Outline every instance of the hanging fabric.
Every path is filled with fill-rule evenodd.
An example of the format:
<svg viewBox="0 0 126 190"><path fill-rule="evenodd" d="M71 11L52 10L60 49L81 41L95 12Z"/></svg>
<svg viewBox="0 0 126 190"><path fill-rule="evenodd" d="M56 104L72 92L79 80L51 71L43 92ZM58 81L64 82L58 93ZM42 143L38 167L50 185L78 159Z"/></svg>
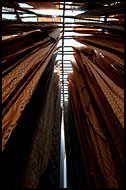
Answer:
<svg viewBox="0 0 126 190"><path fill-rule="evenodd" d="M20 35L4 41L3 48L2 66L3 70L2 75L3 73L2 82L2 138L2 144L3 150L6 143L10 136L12 131L16 126L20 116L25 107L29 100L36 86L52 55L56 48L57 42L58 44L58 39L56 40L48 36L43 35L40 31L34 31L29 33Z"/></svg>
<svg viewBox="0 0 126 190"><path fill-rule="evenodd" d="M59 4L61 3L57 2L25 2L29 5L32 6L36 9L59 9Z"/></svg>
<svg viewBox="0 0 126 190"><path fill-rule="evenodd" d="M113 69L109 62L108 64L105 58L104 63L106 63L101 65L100 66L101 62L94 62L100 58L103 61L102 55L90 48L82 47L74 47L75 57L76 62L71 62L73 67L73 73L69 73L69 87L68 85L70 99L72 103L72 107L76 120L76 124L78 136L80 140L80 144L83 160L84 165L85 169L89 164L89 167L86 172L88 181L89 188L91 184L91 174L93 174L93 180L94 182L93 187L102 187L102 185L105 187L117 187L122 186L123 182L123 177L124 149L123 145L124 141L123 139L124 117L124 92L123 87L121 83L123 79L120 74ZM87 155L90 149L93 154L92 161L90 154L87 158L89 163L86 163L86 153ZM109 77L113 72L118 82L114 83L115 79L111 77ZM122 172L120 173L116 167L118 163ZM101 175L103 182L102 184L98 183ZM94 162L95 167L98 165L98 168L93 168L92 164ZM101 70L105 70L106 69L105 73ZM115 161L115 154L117 159ZM94 157L96 159L93 162ZM98 170L98 173L94 172ZM91 148L86 148L89 146ZM89 173L87 172L89 169Z"/></svg>
<svg viewBox="0 0 126 190"><path fill-rule="evenodd" d="M27 165L26 170L23 177L22 187L25 188L34 188L38 187L39 182L39 178L40 176L44 171L47 167L49 161L51 157L52 143L52 139L53 137L52 132L54 125L54 120L55 106L57 90L58 85L59 77L57 74L52 72L52 74L50 76L47 81L46 90L45 88L46 93L44 95L43 100L43 104L39 114L38 121L35 131L32 144L31 145L31 150L29 156Z"/></svg>
<svg viewBox="0 0 126 190"><path fill-rule="evenodd" d="M28 186L26 187L33 186L38 186L39 180L43 179L43 174L42 176L43 171L47 168L51 159L54 162L51 165L52 168L54 163L54 165L59 165L59 156L60 145L59 141L60 137L60 118L54 116L56 97L58 87L59 75L58 70L53 74L54 62L57 54L55 54L50 61L39 80L33 93L33 94L25 108L20 117L17 125L14 129L3 151L5 158L4 163L3 161L4 167L4 171L3 175L5 180L7 181L6 185L7 187L18 188ZM55 143L53 143L54 139L53 135L57 135L57 139L54 140L58 142L56 147L57 152L57 158L54 158L55 147ZM48 176L47 181L51 181L51 176ZM60 110L60 105L58 102L57 109ZM52 175L53 170L49 170L50 175ZM57 119L59 124L55 123ZM55 181L57 186L59 182ZM59 167L57 173L57 176L59 172ZM60 99L60 93L58 97ZM52 86L50 89L50 85ZM30 180L32 181L30 184Z"/></svg>

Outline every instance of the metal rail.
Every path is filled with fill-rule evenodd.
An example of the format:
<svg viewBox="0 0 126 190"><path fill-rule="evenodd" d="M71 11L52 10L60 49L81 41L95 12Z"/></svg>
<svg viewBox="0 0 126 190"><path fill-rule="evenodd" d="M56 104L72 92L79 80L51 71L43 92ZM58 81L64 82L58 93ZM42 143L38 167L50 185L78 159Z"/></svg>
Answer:
<svg viewBox="0 0 126 190"><path fill-rule="evenodd" d="M61 68L62 74L62 84L61 89L62 107L62 114L61 129L61 140L60 155L60 188L64 188L64 142L65 144L64 139L64 55L63 53L61 54L62 56ZM63 12L63 26L62 37L63 35L62 44L62 52L64 52L64 35L65 19L65 3L64 1Z"/></svg>

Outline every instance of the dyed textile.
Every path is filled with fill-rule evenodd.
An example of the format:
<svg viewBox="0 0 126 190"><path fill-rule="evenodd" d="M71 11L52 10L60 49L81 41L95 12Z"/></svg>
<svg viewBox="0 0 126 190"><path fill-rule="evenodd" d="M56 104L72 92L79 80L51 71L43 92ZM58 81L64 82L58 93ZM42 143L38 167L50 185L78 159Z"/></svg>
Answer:
<svg viewBox="0 0 126 190"><path fill-rule="evenodd" d="M25 107L29 101L36 86L47 65L50 60L53 53L56 49L56 46L58 42L53 39L49 37L41 37L42 33L38 31L34 31L27 34L23 34L5 41L4 44L3 51L7 50L7 56L4 52L2 59L3 70L2 75L3 73L2 82L2 149L3 149L11 134L11 133L16 126L19 119ZM23 46L23 39L25 39L24 45L27 44L27 47ZM39 41L37 38L39 34ZM18 47L18 40L20 45ZM11 59L11 64L9 64ZM33 35L33 40L32 38Z"/></svg>
<svg viewBox="0 0 126 190"><path fill-rule="evenodd" d="M59 188L60 186L60 136L61 130L60 132L61 126L61 107L60 103L61 99L61 87L58 87L56 99L55 110L55 114L53 132L52 146L52 150L51 159L50 159L47 167L40 177L39 181L39 185L38 188Z"/></svg>
<svg viewBox="0 0 126 190"><path fill-rule="evenodd" d="M97 37L95 36L87 36L89 37L85 36L87 37L82 37L82 40L85 41L89 42L93 44L95 44L96 48L97 46L100 47L105 48L105 47L109 49L110 51L112 50L116 52L116 51L120 53L124 53L124 44L118 41L112 40L111 38L109 39L103 39L105 38L100 39L98 35Z"/></svg>
<svg viewBox="0 0 126 190"><path fill-rule="evenodd" d="M59 35L59 32L58 25L54 24L51 23L51 20L47 22L44 21L44 17L40 17L43 18L43 23L42 20L40 24L40 22L24 22L20 21L18 22L15 20L3 20L2 23L2 36L4 36L4 38L8 35L15 35L13 34L19 35L19 33L23 35L22 33L25 32L38 31L39 31L38 33L38 37L35 42L39 41L40 36L42 40L42 37L47 34L51 37L55 39L57 39ZM28 38L26 42L28 43ZM32 33L33 37L34 39L34 36ZM32 40L31 43L33 43ZM38 19L39 21L39 16ZM17 48L17 43L16 46ZM41 34L40 32L41 30ZM13 37L12 38L13 40ZM23 41L22 42L23 44ZM27 47L27 44L26 45Z"/></svg>
<svg viewBox="0 0 126 190"><path fill-rule="evenodd" d="M85 137L85 131L87 135L87 126L86 129L83 127L88 125L86 125L86 121L82 110L81 105L80 99L78 95L76 95L76 93L78 94L74 84L72 81L73 80L70 80L69 87L69 91L70 99L72 103L72 107L75 119L76 126L79 140L82 156L83 164L85 171L87 179L88 184L88 188L97 187L104 187L105 185L104 180L103 182L102 176L99 169L96 158L95 158L92 146L93 146L91 141L87 141L87 140Z"/></svg>
<svg viewBox="0 0 126 190"><path fill-rule="evenodd" d="M2 174L3 174L4 187L10 188L12 189L16 188L18 189L20 188L22 183L22 179L24 175L25 170L26 170L30 152L32 143L33 143L33 139L36 128L38 124L38 120L41 108L42 108L43 104L43 99L46 93L46 88L48 80L48 78L52 75L53 71L54 63L53 63L55 56L53 56L53 58L49 63L44 71L42 76L41 76L39 81L32 95L21 116L19 119L17 126L15 127L3 151L3 163L4 169Z"/></svg>
<svg viewBox="0 0 126 190"><path fill-rule="evenodd" d="M94 2L90 2L92 3L89 3L90 7L94 8L91 10L90 9L86 11L85 10L86 8L86 3L83 7L82 5L82 10L84 10L85 12L76 16L77 18L82 17L80 18L84 17L83 18L86 16L100 16L104 15L102 16L107 15L117 14L119 13L120 15L120 11L122 13L124 13L124 2L121 2L121 3L109 6L105 7L107 6L103 6L101 5L100 7L100 2L98 2L98 7L96 3L94 6ZM95 9L94 7L95 5Z"/></svg>
<svg viewBox="0 0 126 190"><path fill-rule="evenodd" d="M60 186L60 141L61 125L61 112L62 112L60 104L61 104L61 87L59 87L57 93L55 109L54 127L53 132L52 153L51 159L49 164L51 165L50 168L51 187L55 188L59 188Z"/></svg>
<svg viewBox="0 0 126 190"><path fill-rule="evenodd" d="M88 87L89 85L90 90L94 96L95 100L99 106L99 110L100 108L102 115L103 113L103 117L107 119L108 123L113 123L116 127L117 125L116 130L120 130L117 132L121 135L119 141L118 138L116 140L117 142L118 140L121 147L116 146L119 152L122 151L122 154L120 155L123 159L123 128L122 128L124 125L124 91L114 84L105 74L100 71L102 70L98 70L97 66L89 61L89 59L80 52L80 53L75 50L76 52L77 57L75 57L76 61L78 56L79 60L78 61L79 66L82 70L80 71L84 74L82 76L88 83ZM102 106L101 107L98 103L98 99L103 102ZM93 67L95 67L97 70L97 76L95 71L93 71ZM97 99L94 93L96 90L97 92ZM108 114L105 110L105 109L106 106L108 110ZM100 79L99 80L95 77L98 77L99 75ZM103 86L99 86L100 84L101 81ZM111 119L110 114L114 116ZM109 91L105 91L106 87ZM111 130L112 128L113 127L108 128ZM94 87L93 83L96 84ZM92 84L91 82L92 80L93 82ZM113 136L113 132L111 135ZM101 111L103 111L104 109L104 112ZM117 97L117 101L116 99ZM113 108L113 112L112 110Z"/></svg>
<svg viewBox="0 0 126 190"><path fill-rule="evenodd" d="M22 184L22 187L25 188L37 188L39 183L39 179L41 175L47 167L49 161L51 157L52 143L54 122L54 112L55 108L56 94L58 85L59 77L56 73L53 73L47 81L46 90L45 88L46 93L44 94L43 103L40 112L38 116L38 122L35 131L32 144L31 145L29 157L26 169L24 173Z"/></svg>
<svg viewBox="0 0 126 190"><path fill-rule="evenodd" d="M64 117L65 135L65 145L66 151L67 169L67 187L71 189L77 189L86 188L88 187L87 180L86 176L85 169L83 166L82 156L80 147L78 139L78 135L74 119L74 116L72 112L72 107L69 100L68 102L65 102L64 109Z"/></svg>
<svg viewBox="0 0 126 190"><path fill-rule="evenodd" d="M101 187L99 183L98 176L102 175L103 187L113 188L122 187L123 185L123 174L124 150L123 143L124 111L124 90L119 87L121 82L115 82L119 84L117 85L113 82L115 81L114 77L109 77L112 71L116 77L122 81L123 81L119 73L115 71L105 59L104 60L105 64L101 64L101 60L104 61L97 52L95 53L92 49L83 47L74 48L76 62L71 62L73 67L73 73L69 73L69 78L68 76L69 84L69 93L70 99L72 103L72 107L76 123L77 131L82 154L83 162L85 164L86 153L88 156L89 167L86 172L89 188L90 186L90 176L92 172L94 176L94 182L93 187ZM93 170L93 167L91 163L94 160L95 168L98 164L98 169ZM121 166L119 170L116 168L115 163ZM93 153L92 161L91 160L91 155L89 154L89 150ZM115 154L117 158L115 162L114 158ZM107 68L106 72L102 72ZM89 145L90 149L86 149ZM99 175L97 173L99 167ZM100 57L100 63L98 61ZM122 174L119 172L122 171Z"/></svg>
<svg viewBox="0 0 126 190"><path fill-rule="evenodd" d="M74 37L74 39L83 44L92 49L94 49L106 56L110 57L113 61L117 62L122 65L124 65L124 54L121 53L121 55L119 52L112 50L114 49L103 47L105 46L100 46L95 43L91 43L90 41L86 40L81 37L77 38ZM124 46L122 42L123 48ZM97 41L99 41L98 39Z"/></svg>
<svg viewBox="0 0 126 190"><path fill-rule="evenodd" d="M59 7L59 2L25 2L29 5L32 6L36 9L58 9Z"/></svg>

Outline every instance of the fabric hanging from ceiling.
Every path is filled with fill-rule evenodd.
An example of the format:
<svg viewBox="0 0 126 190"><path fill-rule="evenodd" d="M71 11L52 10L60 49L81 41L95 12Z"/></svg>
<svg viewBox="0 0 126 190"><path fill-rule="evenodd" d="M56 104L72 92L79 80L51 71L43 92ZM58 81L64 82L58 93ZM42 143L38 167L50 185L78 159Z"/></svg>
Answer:
<svg viewBox="0 0 126 190"><path fill-rule="evenodd" d="M83 44L83 47L73 47L76 61L71 61L73 72L69 74L68 79L69 83L68 87L69 95L69 100L64 105L67 166L67 171L68 188L77 189L85 188L89 189L98 188L122 188L124 181L124 77L124 10L123 3L119 3L108 6L103 5L110 2L101 2L72 3L70 7L80 7L75 9L84 11L84 13L77 15L74 20L76 25L72 31L84 34L84 35L73 39ZM60 166L59 166L61 111L60 102L61 94L61 90L59 86L59 72L53 72L59 66L54 65L56 54L54 55L59 38L59 26L49 22L61 22L60 17L36 14L30 10L21 8L17 3L10 3L2 2L3 6L12 8L16 10L35 15L38 22L23 22L20 20L2 20L2 34L5 38L9 35L19 35L16 37L12 37L2 42L3 49L2 60L2 145L4 159L3 163L4 169L4 186L14 189L25 188L44 188L42 187L56 188L60 186ZM35 9L60 9L59 2L25 2ZM83 36L89 34L91 36Z"/></svg>
<svg viewBox="0 0 126 190"><path fill-rule="evenodd" d="M18 22L14 20L3 20L2 23L2 36L18 34L25 32L31 32L29 31L39 30L45 33L45 34L47 33L50 37L50 32L52 31L53 35L51 37L54 37L52 38L57 39L59 35L59 30L57 25L55 24L50 23L50 20L48 23L40 22L42 23L34 22L26 22L18 21ZM48 18L47 19L48 21Z"/></svg>
<svg viewBox="0 0 126 190"><path fill-rule="evenodd" d="M109 41L105 39L101 40L101 45L99 45L100 43L99 37L97 42L96 40L93 44L93 40L91 43L91 38L89 37L77 37L75 38L74 36L74 39L83 44L87 46L92 49L94 49L98 51L104 55L102 56L106 56L110 58L115 62L116 62L123 66L124 64L124 46L123 42L119 43L121 42L115 42L115 43L117 47L113 46L115 47L113 47L112 43L109 47L109 43L106 42ZM115 48L119 50L119 51L114 50ZM121 44L121 47L119 47L119 44ZM105 44L106 46L106 47L102 45Z"/></svg>
<svg viewBox="0 0 126 190"><path fill-rule="evenodd" d="M102 8L105 6L97 2L86 2L84 3L79 7L75 10L78 11L86 11L89 10L87 11L92 10Z"/></svg>
<svg viewBox="0 0 126 190"><path fill-rule="evenodd" d="M50 16L50 18L44 17L37 17L37 21L40 22L61 22L61 17L56 16L51 18Z"/></svg>
<svg viewBox="0 0 126 190"><path fill-rule="evenodd" d="M61 2L24 2L26 3L31 6L32 6L36 9L59 9L60 3Z"/></svg>
<svg viewBox="0 0 126 190"><path fill-rule="evenodd" d="M95 37L96 36L87 36L85 37L80 37L75 39L82 42L82 43L91 45L97 47L101 49L106 50L114 55L116 55L121 59L122 59L123 62L124 58L124 43L119 41L117 41L110 39L104 39L103 37L101 40L99 36Z"/></svg>
<svg viewBox="0 0 126 190"><path fill-rule="evenodd" d="M67 101L69 102L65 102L64 109L64 122L65 138L65 142L67 165L67 187L71 189L80 189L84 188L84 189L88 187L86 172L86 168L84 166L83 168L83 163L80 146L79 143L77 131L75 123L74 116L72 109L72 106L70 100Z"/></svg>
<svg viewBox="0 0 126 190"><path fill-rule="evenodd" d="M59 188L60 186L60 138L61 120L61 112L62 114L61 105L61 88L59 85L57 92L56 102L55 107L55 111L54 124L53 131L52 148L52 152L51 159L50 159L47 167L42 174L39 179L39 183L38 188L40 189L45 187L46 188Z"/></svg>
<svg viewBox="0 0 126 190"><path fill-rule="evenodd" d="M92 2L88 3L90 2L87 3L88 5L86 9L86 5L83 5L81 8L81 10L84 10L85 12L76 16L76 17L81 18L79 17L83 18L82 17L84 18L86 16L101 16L108 15L124 13L124 2L119 3L114 5L108 6L104 6L99 4L98 6L96 2L94 6L94 3ZM90 8L88 10L88 8L90 4ZM95 9L94 7L95 5Z"/></svg>
<svg viewBox="0 0 126 190"><path fill-rule="evenodd" d="M44 96L43 99L43 104L39 114L37 125L35 131L33 138L33 141L31 145L29 156L27 164L26 169L24 172L22 184L23 189L24 188L37 188L39 184L39 179L41 175L47 167L49 161L51 157L53 134L55 106L57 90L58 86L59 77L60 76L55 73L52 72L52 75L48 78Z"/></svg>
<svg viewBox="0 0 126 190"><path fill-rule="evenodd" d="M81 106L80 98L76 88L75 87L71 79L72 75L70 76L69 74L69 88L68 86L70 100L71 100L73 112L74 114L77 131L78 136L81 150L82 157L83 163L83 167L84 167L87 180L88 184L88 188L103 187L105 184L103 180L103 176L102 176L100 171L99 166L95 157L94 158L93 148L92 144L91 137L87 131L88 127L86 127L86 124L84 118L85 118ZM85 132L88 137L87 139L85 136ZM85 88L84 85L83 88ZM74 167L73 165L72 167Z"/></svg>
<svg viewBox="0 0 126 190"><path fill-rule="evenodd" d="M93 28L91 27L98 29L96 28L101 29L105 29L109 31L114 31L115 33L115 31L119 33L123 33L124 31L124 26L123 25L113 24L111 22L111 26L110 24L101 23L97 23L91 22L93 23L89 22L90 23L85 22L87 23L81 23L85 26L78 26L81 28L91 28L89 27Z"/></svg>
<svg viewBox="0 0 126 190"><path fill-rule="evenodd" d="M6 187L12 188L12 189L16 188L18 189L22 187L28 186L38 186L38 183L44 179L43 170L44 168L46 172L46 167L50 166L48 173L49 174L46 179L48 183L53 180L52 175L55 174L53 177L59 176L59 165L60 143L60 129L61 117L56 112L61 110L60 103L60 92L57 91L59 84L58 85L59 77L59 68L56 64L54 68L54 62L57 54L54 54L39 80L33 93L21 116L20 115L19 121L13 131L3 151L5 159L3 163L4 165L3 179L6 181ZM59 188L59 181L60 180L56 179L55 184ZM53 166L57 165L57 169ZM55 139L54 139L56 135L58 137ZM39 179L40 175L41 177L39 182ZM57 111L53 110L57 109ZM39 157L40 159L36 159ZM30 184L30 180L32 181ZM51 96L51 98L48 97Z"/></svg>
<svg viewBox="0 0 126 190"><path fill-rule="evenodd" d="M103 32L101 31L100 33L99 29L84 28L74 28L74 31L78 33L87 34L92 34L89 36L93 35L91 36L99 38L99 40L103 40L101 39L105 40L105 39L109 40L107 39L114 40L114 44L117 40L117 44L119 42L122 42L121 47L123 45L124 47L123 43L124 41L124 37L121 35L117 34L113 35L107 32Z"/></svg>
<svg viewBox="0 0 126 190"><path fill-rule="evenodd" d="M39 31L33 31L28 33L19 35L19 36L4 40L3 44L2 67L2 149L3 149L11 134L11 133L16 126L20 116L32 95L33 92L42 74L50 60L53 53L56 49L56 46L59 40L60 39L55 40Z"/></svg>
<svg viewBox="0 0 126 190"><path fill-rule="evenodd" d="M118 70L113 68L111 65L111 62L115 66L114 61L109 62L106 58L104 59L100 53L84 46L76 48L74 46L75 58L76 62L71 62L73 67L73 73L69 73L68 79L69 83L68 89L76 124L77 131L80 144L85 171L88 164L89 167L86 172L89 188L91 187L91 181L92 177L94 182L93 187L100 187L115 188L123 186L124 174L123 166L124 162L124 141L123 137L124 119L124 92L123 77ZM99 183L100 176L101 178L102 184ZM88 160L86 162L86 155ZM117 168L117 164L118 165L120 169ZM87 154L91 151L90 155Z"/></svg>

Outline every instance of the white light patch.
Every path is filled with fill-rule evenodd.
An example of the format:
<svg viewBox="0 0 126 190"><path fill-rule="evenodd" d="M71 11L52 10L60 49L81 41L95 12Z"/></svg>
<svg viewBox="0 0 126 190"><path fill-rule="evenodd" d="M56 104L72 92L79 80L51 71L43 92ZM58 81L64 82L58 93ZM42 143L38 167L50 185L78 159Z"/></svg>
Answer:
<svg viewBox="0 0 126 190"><path fill-rule="evenodd" d="M33 18L22 18L21 20L24 22L37 22L37 18L35 17Z"/></svg>
<svg viewBox="0 0 126 190"><path fill-rule="evenodd" d="M3 16L2 14L2 19L5 18L5 19L9 19L16 20L16 18L17 20L16 15L4 14Z"/></svg>
<svg viewBox="0 0 126 190"><path fill-rule="evenodd" d="M33 8L33 7L25 3L19 3L20 7L23 8Z"/></svg>
<svg viewBox="0 0 126 190"><path fill-rule="evenodd" d="M98 53L103 57L104 58L103 54L102 53Z"/></svg>

